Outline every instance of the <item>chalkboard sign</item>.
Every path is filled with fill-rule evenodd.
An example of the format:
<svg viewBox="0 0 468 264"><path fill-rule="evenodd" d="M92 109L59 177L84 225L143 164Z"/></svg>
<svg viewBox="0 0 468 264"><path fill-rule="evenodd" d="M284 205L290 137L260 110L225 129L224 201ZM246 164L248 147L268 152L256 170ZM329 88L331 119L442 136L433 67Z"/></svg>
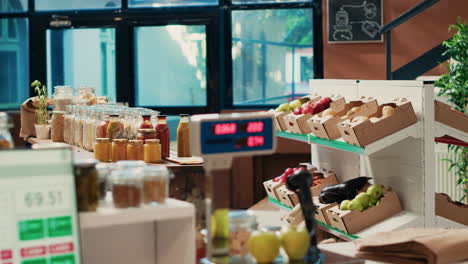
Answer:
<svg viewBox="0 0 468 264"><path fill-rule="evenodd" d="M382 0L328 0L328 27L329 37L328 39L330 43L366 42L382 42L383 38L379 31L383 23L382 18Z"/></svg>

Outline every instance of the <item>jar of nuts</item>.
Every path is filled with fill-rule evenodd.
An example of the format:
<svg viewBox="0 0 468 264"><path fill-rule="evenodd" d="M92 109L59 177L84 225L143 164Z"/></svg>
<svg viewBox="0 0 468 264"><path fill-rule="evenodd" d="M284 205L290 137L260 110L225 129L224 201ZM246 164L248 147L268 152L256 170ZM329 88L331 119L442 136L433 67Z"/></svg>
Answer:
<svg viewBox="0 0 468 264"><path fill-rule="evenodd" d="M229 212L229 252L230 256L246 256L249 252L248 248L247 243L252 233L257 229L258 225L255 215L247 211L243 210L235 210Z"/></svg>
<svg viewBox="0 0 468 264"><path fill-rule="evenodd" d="M143 186L143 191L144 203L154 205L164 203L168 195L169 181L169 172L167 168L163 166L147 166L144 171Z"/></svg>

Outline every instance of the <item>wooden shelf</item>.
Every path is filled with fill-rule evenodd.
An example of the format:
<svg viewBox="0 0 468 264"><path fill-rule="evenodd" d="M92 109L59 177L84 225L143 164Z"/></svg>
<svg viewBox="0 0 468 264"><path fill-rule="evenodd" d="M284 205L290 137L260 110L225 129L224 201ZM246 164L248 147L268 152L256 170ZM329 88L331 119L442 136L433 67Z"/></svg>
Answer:
<svg viewBox="0 0 468 264"><path fill-rule="evenodd" d="M79 214L80 222L80 227L84 229L106 227L132 224L176 219L185 218L193 218L195 215L195 209L193 204L186 202L173 199L167 199L165 204L158 205L154 206L144 205L138 208L117 209L112 206L112 199L106 201L98 208L97 212L81 213Z"/></svg>
<svg viewBox="0 0 468 264"><path fill-rule="evenodd" d="M341 138L336 140L330 140L316 137L310 134L297 134L281 131L277 131L277 136L290 139L299 141L311 144L317 144L344 151L351 152L362 155L370 155L379 151L408 137L419 137L422 131L420 122L412 125L392 134L385 137L370 144L365 147L361 147L349 144L344 142Z"/></svg>
<svg viewBox="0 0 468 264"><path fill-rule="evenodd" d="M74 159L76 160L87 159L94 159L94 155L93 152L88 151L79 147L71 145L64 143L59 143L61 144L65 144L72 149L74 155ZM176 168L181 167L179 168L188 167L203 167L203 164L181 164L165 160L164 159L162 163L154 164L150 164L148 165L155 166L166 166L170 168ZM46 139L28 138L28 142L31 144L45 145L50 144L55 144L50 139ZM176 154L171 152L171 155L176 155Z"/></svg>
<svg viewBox="0 0 468 264"><path fill-rule="evenodd" d="M468 134L461 131L452 127L446 125L439 122L435 122L436 134L435 132L436 136L435 141L441 143L463 146L468 147Z"/></svg>

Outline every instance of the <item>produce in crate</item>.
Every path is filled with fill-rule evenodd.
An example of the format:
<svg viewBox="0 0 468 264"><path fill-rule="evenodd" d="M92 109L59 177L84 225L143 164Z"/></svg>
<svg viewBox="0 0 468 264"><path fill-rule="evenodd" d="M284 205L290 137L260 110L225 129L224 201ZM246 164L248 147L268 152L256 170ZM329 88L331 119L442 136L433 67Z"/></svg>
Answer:
<svg viewBox="0 0 468 264"><path fill-rule="evenodd" d="M300 260L304 259L310 244L310 240L308 231L304 228L299 229L294 225L290 225L287 231L283 232L281 236L281 241L283 248L291 261Z"/></svg>
<svg viewBox="0 0 468 264"><path fill-rule="evenodd" d="M368 188L366 192L362 192L356 195L356 196L352 201L346 200L342 201L340 205L340 210L348 210L355 211L357 210L362 212L364 210L378 205L381 197L383 196L383 188L379 185L373 185Z"/></svg>
<svg viewBox="0 0 468 264"><path fill-rule="evenodd" d="M357 194L364 186L368 184L369 177L360 177L352 179L339 184L328 186L323 189L320 194L320 201L323 203L328 204L336 202L340 203L344 200L350 200L354 198Z"/></svg>

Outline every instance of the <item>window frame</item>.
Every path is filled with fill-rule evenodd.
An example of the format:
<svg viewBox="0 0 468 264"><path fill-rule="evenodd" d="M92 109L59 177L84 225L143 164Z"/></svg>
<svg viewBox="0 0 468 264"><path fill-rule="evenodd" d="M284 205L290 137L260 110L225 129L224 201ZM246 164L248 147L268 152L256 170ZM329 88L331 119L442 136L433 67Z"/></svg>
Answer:
<svg viewBox="0 0 468 264"><path fill-rule="evenodd" d="M148 8L129 8L127 0L122 0L122 7L117 9L88 10L44 11L35 11L34 0L28 0L28 12L0 13L0 18L28 18L29 30L29 70L30 82L37 79L47 83L46 30L52 28L91 28L114 27L116 31L116 89L117 101L125 101L134 107L136 94L134 60L134 26L161 26L174 24L189 25L206 25L207 59L206 63L207 71L207 105L202 107L194 106L146 106L149 108L161 111L169 116L184 113L197 114L218 112L222 110L249 109L269 109L277 105L235 105L233 101L233 63L231 51L232 45L231 22L232 12L239 10L290 9L313 8L313 18L314 78L323 78L323 56L322 5L321 0L311 0L311 2L294 2L274 3L234 4L229 0L219 0L219 5L201 6L183 6ZM59 27L51 27L50 21L67 20L71 21L71 26ZM30 96L35 94L31 87L29 91Z"/></svg>

